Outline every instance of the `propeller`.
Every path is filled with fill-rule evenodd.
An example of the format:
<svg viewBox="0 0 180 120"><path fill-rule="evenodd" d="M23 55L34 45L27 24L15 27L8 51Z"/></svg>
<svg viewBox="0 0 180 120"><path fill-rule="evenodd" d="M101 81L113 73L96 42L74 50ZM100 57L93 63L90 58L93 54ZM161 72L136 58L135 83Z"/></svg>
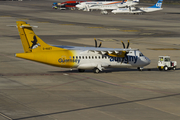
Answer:
<svg viewBox="0 0 180 120"><path fill-rule="evenodd" d="M127 45L126 49L130 48L129 47L129 43L130 45L129 39ZM121 41L123 45L124 50L125 49L125 45L123 41Z"/></svg>
<svg viewBox="0 0 180 120"><path fill-rule="evenodd" d="M128 56L126 55L130 52L126 52L123 58L122 59L121 64L123 62L126 57L127 60L127 64L128 62ZM130 44L129 40L128 39L127 47L125 48L125 45L123 41L121 41L123 45L123 48L126 49L128 49Z"/></svg>
<svg viewBox="0 0 180 120"><path fill-rule="evenodd" d="M128 39L128 43L126 48L127 48L128 50L129 46L130 43Z"/></svg>
<svg viewBox="0 0 180 120"><path fill-rule="evenodd" d="M95 42L95 47L97 47L97 42L96 38L94 38ZM102 44L101 41L98 47L101 47Z"/></svg>

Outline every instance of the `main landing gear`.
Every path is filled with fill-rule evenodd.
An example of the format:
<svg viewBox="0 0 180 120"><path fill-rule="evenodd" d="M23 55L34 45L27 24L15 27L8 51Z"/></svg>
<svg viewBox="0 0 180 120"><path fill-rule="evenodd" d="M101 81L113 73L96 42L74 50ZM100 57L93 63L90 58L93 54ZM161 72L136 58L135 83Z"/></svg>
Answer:
<svg viewBox="0 0 180 120"><path fill-rule="evenodd" d="M137 69L140 71L144 70L143 69L143 67L138 67Z"/></svg>
<svg viewBox="0 0 180 120"><path fill-rule="evenodd" d="M94 68L93 72L94 70L94 73L99 73L101 71L97 68Z"/></svg>
<svg viewBox="0 0 180 120"><path fill-rule="evenodd" d="M93 71L95 73L99 73L100 71L98 68L94 68ZM79 72L85 72L85 70L83 69L78 69Z"/></svg>

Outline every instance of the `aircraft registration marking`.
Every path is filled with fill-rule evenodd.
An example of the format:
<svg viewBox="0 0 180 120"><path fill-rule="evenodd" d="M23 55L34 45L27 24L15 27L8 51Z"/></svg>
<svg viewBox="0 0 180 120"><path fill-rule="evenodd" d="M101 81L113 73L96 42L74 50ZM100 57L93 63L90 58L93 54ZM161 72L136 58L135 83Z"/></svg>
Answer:
<svg viewBox="0 0 180 120"><path fill-rule="evenodd" d="M53 48L51 47L46 47L48 48L43 48L43 50L51 50Z"/></svg>

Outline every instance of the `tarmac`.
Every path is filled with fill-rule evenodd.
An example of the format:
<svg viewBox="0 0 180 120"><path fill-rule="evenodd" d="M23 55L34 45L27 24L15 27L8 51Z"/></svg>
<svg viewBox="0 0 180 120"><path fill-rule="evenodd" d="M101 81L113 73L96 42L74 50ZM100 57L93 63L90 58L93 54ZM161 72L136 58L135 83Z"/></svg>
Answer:
<svg viewBox="0 0 180 120"><path fill-rule="evenodd" d="M99 11L88 12L76 10L55 10L51 8L52 3L60 0L34 0L29 1L0 1L0 81L0 120L180 120L180 69L178 65L176 70L160 71L157 68L158 56L167 55L171 56L171 59L180 63L180 14L180 7L177 5L163 5L163 10L158 12L148 13L142 15L124 14L117 14L101 15ZM24 53L18 31L16 27L8 27L8 25L16 25L16 21L24 21L39 28L32 28L36 34L48 44L79 46L94 46L94 38L101 42L103 47L118 48L122 48L121 40L125 43L130 39L130 47L138 49L151 60L151 64L145 67L143 71L139 71L135 68L130 69L126 68L112 69L108 69L96 75L90 70L80 74L76 69L71 70L66 68L60 68L18 58L15 57L15 53ZM150 6L153 4L144 4Z"/></svg>

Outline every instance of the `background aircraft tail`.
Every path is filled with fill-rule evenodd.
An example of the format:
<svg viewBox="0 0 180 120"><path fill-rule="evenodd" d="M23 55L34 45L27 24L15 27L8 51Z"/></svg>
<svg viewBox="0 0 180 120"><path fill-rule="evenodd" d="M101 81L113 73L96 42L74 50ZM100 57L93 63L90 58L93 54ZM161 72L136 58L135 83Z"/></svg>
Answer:
<svg viewBox="0 0 180 120"><path fill-rule="evenodd" d="M36 35L32 29L32 25L31 27L30 24L25 23L27 22L22 21L18 21L16 22L19 33L21 40L24 50L25 53L28 53L38 51L53 50L57 49L59 50L63 50L63 48L58 48L51 46L47 44Z"/></svg>
<svg viewBox="0 0 180 120"><path fill-rule="evenodd" d="M148 8L161 8L163 0L158 0L158 2L154 5Z"/></svg>

